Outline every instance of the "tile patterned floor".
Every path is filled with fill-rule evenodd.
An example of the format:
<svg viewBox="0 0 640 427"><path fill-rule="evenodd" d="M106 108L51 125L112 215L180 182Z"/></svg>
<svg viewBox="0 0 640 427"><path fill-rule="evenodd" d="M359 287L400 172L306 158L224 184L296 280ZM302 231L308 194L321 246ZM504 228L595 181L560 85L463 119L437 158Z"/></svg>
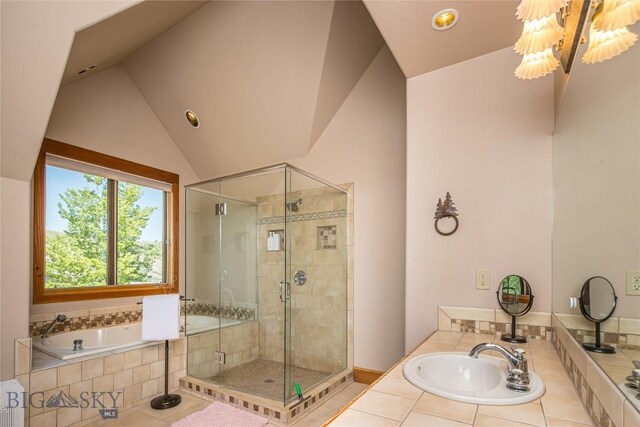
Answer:
<svg viewBox="0 0 640 427"><path fill-rule="evenodd" d="M283 363L269 360L258 359L236 367L210 378L214 382L219 383L234 389L247 392L276 400L282 400L284 389L284 383L285 367ZM290 367L291 388L290 392L295 394L295 390L293 390L293 382L299 383L303 391L308 390L325 380L331 375L330 373L312 370L295 366Z"/></svg>
<svg viewBox="0 0 640 427"><path fill-rule="evenodd" d="M117 420L102 421L87 425L91 427L106 425L110 427L170 427L172 423L208 406L211 402L200 399L187 393L181 393L182 401L179 406L166 410L160 411L150 408L148 402L121 412ZM364 384L353 383L329 399L325 403L296 422L295 427L318 427L335 415L345 405L365 388ZM268 427L273 427L270 423Z"/></svg>

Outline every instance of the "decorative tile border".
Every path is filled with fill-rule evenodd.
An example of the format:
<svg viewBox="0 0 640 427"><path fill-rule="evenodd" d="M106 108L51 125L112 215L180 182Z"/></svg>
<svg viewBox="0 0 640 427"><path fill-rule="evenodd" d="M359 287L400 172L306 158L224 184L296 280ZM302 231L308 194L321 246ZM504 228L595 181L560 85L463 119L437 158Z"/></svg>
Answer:
<svg viewBox="0 0 640 427"><path fill-rule="evenodd" d="M120 307L102 308L91 310L68 312L67 320L54 326L49 335L78 330L105 327L142 321L142 305L136 305L124 310ZM200 302L186 304L187 314L194 314L244 320L256 320L256 308L213 304ZM50 324L57 313L53 313L49 315L40 315L32 316L29 329L30 336L37 336L41 334L44 328ZM185 304L183 300L180 315L184 314Z"/></svg>
<svg viewBox="0 0 640 427"><path fill-rule="evenodd" d="M601 339L602 343L618 348L623 348L633 350L640 350L640 319L622 318L612 317L601 324ZM555 317L559 320L567 331L580 343L595 342L595 324L585 319L581 314L559 313L555 313Z"/></svg>
<svg viewBox="0 0 640 427"><path fill-rule="evenodd" d="M458 307L438 306L438 330L483 334L500 335L511 332L511 326L510 317L505 315L500 309L489 309ZM540 340L550 340L552 336L552 331L550 327L551 313L535 312L518 318L516 326L516 334Z"/></svg>
<svg viewBox="0 0 640 427"><path fill-rule="evenodd" d="M640 350L640 345L633 345L638 341L634 340L637 335L626 334L613 332L601 332L601 343L617 348L624 348L632 350ZM566 328L569 333L580 343L591 343L595 342L595 330L572 329Z"/></svg>
<svg viewBox="0 0 640 427"><path fill-rule="evenodd" d="M134 309L126 311L116 311L112 313L97 314L92 315L90 311L86 315L74 316L69 316L64 322L56 324L49 334L49 335L77 330L103 327L138 322L142 321L142 312L141 307L138 309ZM30 322L30 336L37 336L41 334L44 328L50 324L52 320L39 320Z"/></svg>
<svg viewBox="0 0 640 427"><path fill-rule="evenodd" d="M216 384L188 376L180 379L180 386L196 396L209 400L219 400L268 418L272 422L282 425L288 424L298 420L302 414L306 414L317 407L320 403L324 403L328 397L345 387L353 381L353 373L349 371L341 375L334 376L324 387L314 389L313 393L302 401L294 402L286 406L280 405L275 401L253 396L222 387Z"/></svg>
<svg viewBox="0 0 640 427"><path fill-rule="evenodd" d="M511 332L511 324L481 321L457 319L451 319L451 331L459 332L483 334L500 335ZM516 333L515 334L540 340L547 340L551 338L551 331L546 326L522 325L517 324Z"/></svg>
<svg viewBox="0 0 640 427"><path fill-rule="evenodd" d="M296 215L280 216L260 218L258 220L258 225L269 224L277 224L287 222L293 222L308 221L332 218L338 218L347 216L347 210L337 210L335 211L328 211L312 213L307 213L300 215Z"/></svg>
<svg viewBox="0 0 640 427"><path fill-rule="evenodd" d="M244 320L256 320L256 309L254 308L231 306L222 306L217 304L198 302L190 302L186 304L186 310L187 314L201 315L235 319Z"/></svg>
<svg viewBox="0 0 640 427"><path fill-rule="evenodd" d="M561 341L557 333L553 335L552 342L566 371L573 385L580 397L587 411L597 427L615 427L615 424L594 393L586 379L582 374L578 367Z"/></svg>

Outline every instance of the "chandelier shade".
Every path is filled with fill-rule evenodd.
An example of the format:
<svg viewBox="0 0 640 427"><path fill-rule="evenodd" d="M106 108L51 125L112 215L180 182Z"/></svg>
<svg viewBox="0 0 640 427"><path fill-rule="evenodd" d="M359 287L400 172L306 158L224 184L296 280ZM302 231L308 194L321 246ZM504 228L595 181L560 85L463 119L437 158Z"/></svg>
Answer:
<svg viewBox="0 0 640 427"><path fill-rule="evenodd" d="M590 31L589 43L588 48L583 57L582 61L587 64L593 64L605 61L619 55L627 50L635 44L638 38L636 34L630 31L625 27L610 31L600 31L595 28L595 23L592 23Z"/></svg>
<svg viewBox="0 0 640 427"><path fill-rule="evenodd" d="M516 14L517 18L523 21L530 21L539 19L557 13L562 8L567 6L569 0L522 0L520 4L517 8Z"/></svg>
<svg viewBox="0 0 640 427"><path fill-rule="evenodd" d="M606 0L602 7L602 12L593 21L596 29L600 31L610 31L614 30L635 24L640 18L640 0Z"/></svg>
<svg viewBox="0 0 640 427"><path fill-rule="evenodd" d="M540 19L529 21L525 21L522 35L516 43L513 49L519 54L529 54L546 50L559 42L564 37L564 29L558 23L555 14L551 14Z"/></svg>
<svg viewBox="0 0 640 427"><path fill-rule="evenodd" d="M517 78L527 80L539 78L552 73L559 65L559 61L553 54L551 48L549 48L543 51L524 55L522 62L516 69L514 74Z"/></svg>

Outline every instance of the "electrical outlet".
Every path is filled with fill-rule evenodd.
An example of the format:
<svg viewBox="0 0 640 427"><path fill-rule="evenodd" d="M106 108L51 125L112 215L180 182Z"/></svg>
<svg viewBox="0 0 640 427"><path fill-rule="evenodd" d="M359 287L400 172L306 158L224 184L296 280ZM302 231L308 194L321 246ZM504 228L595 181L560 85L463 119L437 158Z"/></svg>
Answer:
<svg viewBox="0 0 640 427"><path fill-rule="evenodd" d="M476 272L476 288L482 290L490 290L490 270L488 269L477 269Z"/></svg>
<svg viewBox="0 0 640 427"><path fill-rule="evenodd" d="M218 363L221 364L225 364L226 362L226 356L225 352L216 352L217 358Z"/></svg>
<svg viewBox="0 0 640 427"><path fill-rule="evenodd" d="M626 276L626 294L632 296L640 296L640 271L627 271Z"/></svg>

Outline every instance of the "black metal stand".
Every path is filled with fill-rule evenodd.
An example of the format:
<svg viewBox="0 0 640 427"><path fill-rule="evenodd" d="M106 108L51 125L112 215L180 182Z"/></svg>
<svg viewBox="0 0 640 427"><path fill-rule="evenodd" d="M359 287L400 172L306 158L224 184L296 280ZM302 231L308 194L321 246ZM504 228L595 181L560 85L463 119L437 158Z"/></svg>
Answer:
<svg viewBox="0 0 640 427"><path fill-rule="evenodd" d="M158 410L162 410L171 408L176 406L181 403L181 396L177 394L169 394L168 391L169 357L169 341L165 339L165 382L164 395L156 397L152 400L150 404L151 408Z"/></svg>
<svg viewBox="0 0 640 427"><path fill-rule="evenodd" d="M516 316L512 316L511 330L511 334L502 334L500 338L502 341L514 343L524 343L528 342L526 337L516 335Z"/></svg>
<svg viewBox="0 0 640 427"><path fill-rule="evenodd" d="M615 349L612 347L601 343L600 334L600 322L595 322L596 328L596 339L595 343L583 343L582 346L585 350L592 352L600 353L611 354L615 353Z"/></svg>

